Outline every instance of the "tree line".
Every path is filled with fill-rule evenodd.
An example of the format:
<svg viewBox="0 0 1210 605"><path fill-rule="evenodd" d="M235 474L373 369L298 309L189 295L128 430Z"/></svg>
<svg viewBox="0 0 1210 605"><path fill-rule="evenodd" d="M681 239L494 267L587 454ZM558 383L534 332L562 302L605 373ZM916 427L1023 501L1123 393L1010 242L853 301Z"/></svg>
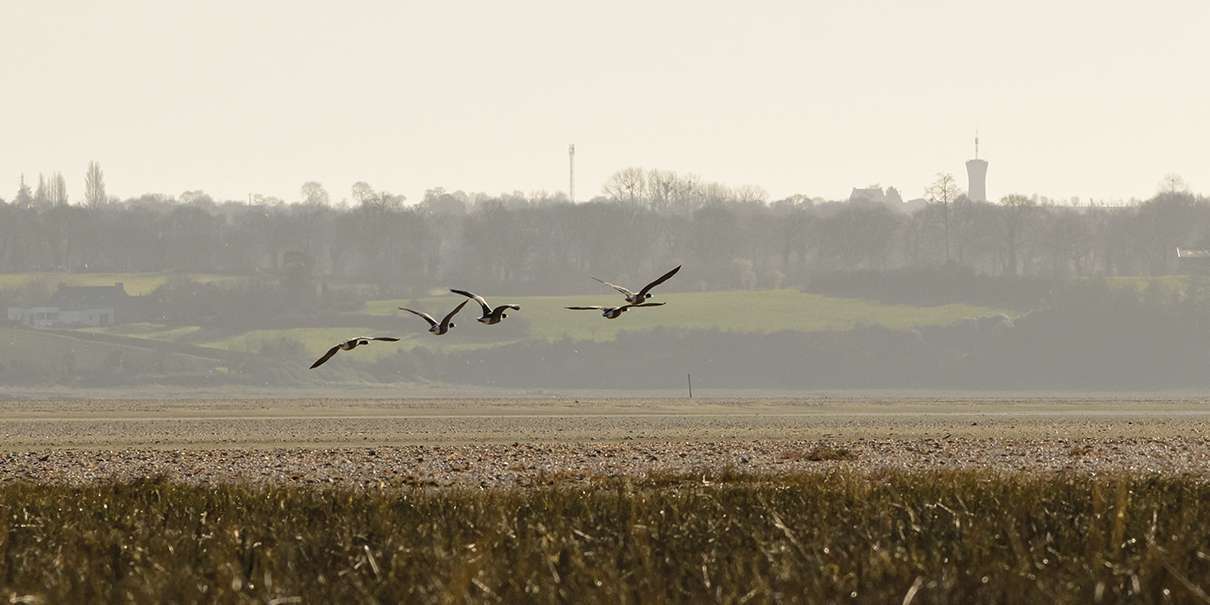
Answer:
<svg viewBox="0 0 1210 605"><path fill-rule="evenodd" d="M589 274L635 284L668 267L684 262L693 269L669 286L682 289L769 288L804 285L834 274L956 267L981 275L1064 279L1089 276L1160 275L1176 271L1176 247L1210 247L1210 200L1174 186L1129 206L1059 205L1015 194L990 203L975 202L941 182L942 198L906 212L907 204L826 201L799 195L773 201L758 187L732 187L673 172L632 168L614 173L594 200L572 205L562 194L471 194L432 188L417 204L359 181L338 203L320 183L308 182L300 189L299 204L252 195L249 200L217 202L200 190L173 196L150 194L128 199L107 198L101 167L90 164L82 203L69 203L61 174L39 179L35 189L22 180L11 202L0 201L0 272L182 272L239 274L279 274L302 261L317 281L371 285L384 293L411 295L456 282L490 292L525 294L590 290Z"/></svg>

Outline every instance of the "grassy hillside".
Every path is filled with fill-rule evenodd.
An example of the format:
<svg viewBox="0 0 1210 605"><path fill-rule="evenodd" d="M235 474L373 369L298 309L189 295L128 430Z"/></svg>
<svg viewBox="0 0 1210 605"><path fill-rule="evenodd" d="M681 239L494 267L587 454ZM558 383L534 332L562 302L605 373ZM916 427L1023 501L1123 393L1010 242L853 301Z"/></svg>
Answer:
<svg viewBox="0 0 1210 605"><path fill-rule="evenodd" d="M606 320L598 312L565 310L564 306L615 305L624 302L620 296L606 292L589 296L489 297L490 304L517 303L523 308L516 315L530 321L530 337L547 339L612 340L621 330L649 330L655 328L714 329L751 333L768 333L786 330L806 331L847 330L859 325L878 325L893 329L908 329L920 326L952 324L960 320L1008 312L999 309L958 304L928 307L884 304L861 300L835 298L784 289L757 291L729 291L694 293L672 293L652 299L668 303L663 307L631 310L618 320ZM463 297L452 295L416 300L377 300L366 305L369 314L399 314L398 306L413 306L436 316L451 309ZM473 330L490 330L473 322L476 313L471 304L461 312L462 324ZM412 323L418 331L425 326L416 318Z"/></svg>
<svg viewBox="0 0 1210 605"><path fill-rule="evenodd" d="M300 342L311 356L317 356L335 344L359 336L395 336L402 339L397 343L383 343L357 350L359 359L373 359L393 353L401 348L410 349L420 345L450 351L479 348L501 344L502 340L470 341L453 336L457 331L447 337L437 338L424 331L409 333L401 322L400 329L393 331L378 329L350 327L326 328L300 328L253 330L239 335L221 339L199 342L203 346L245 352L256 352L265 345L284 339L288 339Z"/></svg>
<svg viewBox="0 0 1210 605"><path fill-rule="evenodd" d="M399 330L389 330L361 327L309 327L251 330L242 333L219 336L208 333L197 326L185 326L179 327L142 323L83 329L82 332L122 336L159 341L187 343L203 347L247 353L257 353L267 346L271 347L285 339L295 341L303 345L309 357L316 357L336 343L358 336L391 335L402 339L399 343L385 344L359 349L357 353L359 359L374 359L391 354L400 349L410 349L420 345L448 351L465 350L499 345L511 339L469 339L453 337L439 338L431 336L424 330L410 331L414 326L401 319Z"/></svg>
<svg viewBox="0 0 1210 605"><path fill-rule="evenodd" d="M202 329L198 326L168 326L160 324L141 322L111 326L81 328L80 331L88 333L109 334L169 342L190 342L190 337Z"/></svg>
<svg viewBox="0 0 1210 605"><path fill-rule="evenodd" d="M1184 293L1188 287L1190 280L1190 276L1180 275L1169 275L1165 276L1118 276L1105 278L1106 283L1112 286L1123 288L1132 288L1140 293L1144 293L1152 289L1156 289L1166 295L1179 295Z"/></svg>
<svg viewBox="0 0 1210 605"><path fill-rule="evenodd" d="M56 368L69 376L79 372L118 368L134 369L141 368L162 372L207 370L218 365L214 360L188 355L170 353L166 354L152 346L144 347L92 341L67 335L25 329L0 327L0 365L14 370L27 367Z"/></svg>
<svg viewBox="0 0 1210 605"><path fill-rule="evenodd" d="M398 327L390 330L361 327L307 327L253 330L238 334L210 335L194 326L168 326L142 323L90 329L94 332L191 344L241 352L257 352L264 346L287 338L302 343L309 355L318 355L339 341L357 336L384 333L404 339L396 345L369 347L358 355L371 359L416 346L447 350L473 349L515 341L522 338L612 341L622 330L649 330L655 328L712 329L758 334L789 330L801 331L846 330L859 325L878 325L894 329L950 324L965 319L1006 312L999 309L959 304L929 307L883 304L859 300L834 298L788 290L673 293L658 299L669 303L664 307L633 310L617 320L605 320L598 312L565 310L570 305L617 304L621 299L608 293L597 296L557 296L501 298L490 300L493 304L518 303L523 309L512 314L528 324L528 334L517 333L517 322L497 327L482 326L474 321L478 311L471 303L455 320L459 327L445 337L430 336L423 320L397 310L398 306L409 306L439 316L463 300L455 295L415 299L379 300L368 303L366 314L398 316Z"/></svg>

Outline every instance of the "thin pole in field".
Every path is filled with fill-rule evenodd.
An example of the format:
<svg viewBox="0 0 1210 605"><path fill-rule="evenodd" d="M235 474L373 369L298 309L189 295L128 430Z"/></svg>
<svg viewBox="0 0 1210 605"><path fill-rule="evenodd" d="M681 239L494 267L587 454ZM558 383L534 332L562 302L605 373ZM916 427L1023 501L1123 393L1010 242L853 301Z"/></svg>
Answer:
<svg viewBox="0 0 1210 605"><path fill-rule="evenodd" d="M688 386L689 399L693 399L692 382L691 372L690 374L687 374Z"/></svg>

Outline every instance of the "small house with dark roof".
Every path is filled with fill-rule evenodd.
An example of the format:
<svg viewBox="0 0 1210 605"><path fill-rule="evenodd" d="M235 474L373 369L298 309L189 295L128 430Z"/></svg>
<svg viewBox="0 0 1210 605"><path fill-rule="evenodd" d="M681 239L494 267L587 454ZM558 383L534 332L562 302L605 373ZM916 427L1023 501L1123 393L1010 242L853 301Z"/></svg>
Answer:
<svg viewBox="0 0 1210 605"><path fill-rule="evenodd" d="M1210 274L1210 249L1194 249L1177 247L1176 252L1177 264L1180 272L1186 274L1192 274L1205 275Z"/></svg>
<svg viewBox="0 0 1210 605"><path fill-rule="evenodd" d="M121 314L129 304L131 298L124 289L124 284L119 282L111 286L71 286L61 285L46 305L26 307L8 307L8 320L39 328L59 328L105 326L118 323Z"/></svg>

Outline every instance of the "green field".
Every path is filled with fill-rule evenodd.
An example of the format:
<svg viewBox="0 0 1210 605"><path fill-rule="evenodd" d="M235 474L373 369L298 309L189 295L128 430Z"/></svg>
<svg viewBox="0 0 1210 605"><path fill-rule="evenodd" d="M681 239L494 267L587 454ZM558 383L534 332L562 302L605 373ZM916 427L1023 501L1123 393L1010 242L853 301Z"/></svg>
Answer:
<svg viewBox="0 0 1210 605"><path fill-rule="evenodd" d="M216 364L212 361L184 354L165 354L154 350L118 344L91 341L70 336L29 330L0 327L0 364L16 368L29 367L54 368L66 375L71 375L77 371L88 371L118 367L133 368L153 368L164 371L192 371L210 369Z"/></svg>
<svg viewBox="0 0 1210 605"><path fill-rule="evenodd" d="M867 324L902 330L922 326L945 325L965 319L1010 313L993 308L958 304L928 307L883 304L861 300L834 298L788 290L730 291L699 293L675 293L659 299L668 303L665 307L633 310L616 320L606 320L596 312L565 310L568 305L614 304L621 299L607 293L597 296L527 297L500 298L492 303L513 302L523 307L505 322L520 318L528 327L528 334L518 334L510 324L497 327L479 325L474 319L479 311L471 303L456 318L457 328L447 336L435 337L427 333L427 325L421 319L397 310L400 305L418 308L438 317L463 300L455 295L418 299L378 300L367 303L366 314L397 316L398 327L386 330L363 327L307 327L255 330L213 338L196 326L175 326L141 323L87 329L92 332L191 344L241 352L257 352L267 343L288 339L300 342L311 356L320 354L336 343L360 335L392 335L403 339L400 343L368 348L358 354L364 359L374 359L418 346L449 352L496 346L529 338L552 340L562 339L608 341L624 330L679 329L711 329L758 334L789 330L801 331L846 330Z"/></svg>
<svg viewBox="0 0 1210 605"><path fill-rule="evenodd" d="M1150 290L1155 289L1167 295L1179 295L1185 292L1190 282L1189 276L1181 275L1168 275L1166 276L1117 276L1105 278L1105 282L1111 286L1123 288L1132 288L1141 294Z"/></svg>
<svg viewBox="0 0 1210 605"><path fill-rule="evenodd" d="M373 359L394 354L398 350L424 346L451 352L499 345L503 341L471 341L459 340L452 337L436 338L424 331L409 334L401 322L400 330L391 331L379 329L351 327L327 328L293 328L262 330L254 330L232 337L198 342L198 345L242 352L256 352L266 343L287 339L300 342L313 357L326 351L335 344L360 336L394 336L402 339L397 343L379 343L356 351L360 359Z"/></svg>
<svg viewBox="0 0 1210 605"><path fill-rule="evenodd" d="M141 323L82 329L82 332L104 334L160 341L188 343L198 346L247 353L255 353L284 339L295 341L301 344L309 357L317 357L335 344L359 336L395 336L402 339L397 343L384 343L358 350L357 356L364 361L391 355L400 349L407 350L420 346L448 352L497 346L513 340L504 339L470 340L451 337L440 338L430 335L423 328L423 322L409 323L401 317L399 330L386 330L362 327L309 327L251 330L237 334L220 337L211 337L199 326L175 326Z"/></svg>
<svg viewBox="0 0 1210 605"><path fill-rule="evenodd" d="M538 488L488 489L366 486L362 489L326 489L289 486L189 485L154 480L75 487L9 483L0 488L0 579L13 603L153 602L664 603L842 603L1182 603L1207 602L1210 576L1210 485L1197 477L1032 475L982 472L825 471L774 476L747 476L718 470L692 475L563 482L554 474Z"/></svg>
<svg viewBox="0 0 1210 605"><path fill-rule="evenodd" d="M232 282L244 279L243 277L211 274L177 273L82 273L36 272L34 273L0 273L0 289L14 289L39 281L45 283L53 289L60 285L77 286L111 286L116 283L123 283L127 293L131 295L143 295L151 292L173 278L187 278L198 283Z"/></svg>
<svg viewBox="0 0 1210 605"><path fill-rule="evenodd" d="M161 324L147 323L138 323L122 324L111 326L81 328L80 331L89 333L108 334L171 342L191 342L190 337L202 329L198 326L169 326Z"/></svg>
<svg viewBox="0 0 1210 605"><path fill-rule="evenodd" d="M699 293L672 293L652 299L668 303L663 307L631 310L617 320L605 320L598 312L565 310L564 306L613 305L624 303L621 297L609 292L588 296L490 297L489 304L517 303L523 310L509 314L528 319L531 337L546 339L611 340L622 330L650 330L655 328L710 329L749 333L771 333L785 330L804 331L848 330L861 325L876 325L900 330L923 326L946 325L965 319L1011 313L1000 309L960 304L924 307L886 304L862 300L835 298L788 289L754 291L723 291ZM397 307L408 306L439 316L464 299L452 294L436 298L381 300L368 302L367 312L371 314L399 314ZM476 330L492 329L475 324L472 319L478 312L471 303L460 313L461 325Z"/></svg>

